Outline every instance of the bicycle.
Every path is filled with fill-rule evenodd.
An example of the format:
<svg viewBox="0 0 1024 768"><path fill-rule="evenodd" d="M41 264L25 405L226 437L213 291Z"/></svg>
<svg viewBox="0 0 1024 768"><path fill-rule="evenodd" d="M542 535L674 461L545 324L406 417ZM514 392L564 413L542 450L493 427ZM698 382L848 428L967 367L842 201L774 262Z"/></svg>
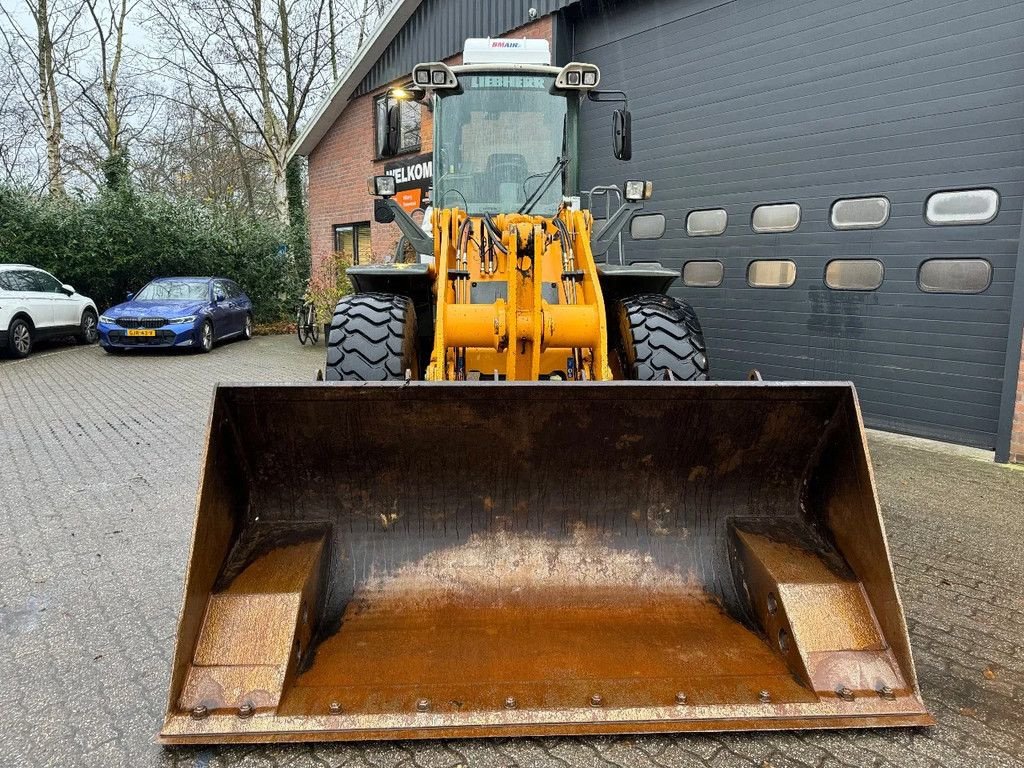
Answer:
<svg viewBox="0 0 1024 768"><path fill-rule="evenodd" d="M297 333L300 344L305 345L308 339L314 345L318 344L319 336L319 328L315 309L312 303L307 302L301 306L297 312L296 319Z"/></svg>

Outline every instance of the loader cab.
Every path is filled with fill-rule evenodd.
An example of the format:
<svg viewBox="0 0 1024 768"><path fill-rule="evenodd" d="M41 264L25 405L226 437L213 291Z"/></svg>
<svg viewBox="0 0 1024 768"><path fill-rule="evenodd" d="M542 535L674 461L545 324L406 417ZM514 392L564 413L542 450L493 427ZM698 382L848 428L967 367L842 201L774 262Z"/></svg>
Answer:
<svg viewBox="0 0 1024 768"><path fill-rule="evenodd" d="M550 66L550 48L546 41L514 40L468 40L464 55L465 65L451 67L439 62L417 65L408 88L397 89L404 98L412 97L426 102L434 114L433 204L436 209L459 208L474 216L516 212L554 216L564 199L579 195L578 131L581 103L584 98L606 101L596 89L600 82L600 71L595 65L573 62L563 67ZM631 153L629 115L624 108L614 114L615 156L627 161ZM397 107L389 117L388 135L397 137L399 112Z"/></svg>
<svg viewBox="0 0 1024 768"><path fill-rule="evenodd" d="M549 68L530 70L508 68L485 70L473 69L458 76L459 88L434 91L434 197L437 208L461 208L472 215L495 214L517 211L529 204L529 212L545 216L553 216L564 198L577 194L578 161L577 140L580 92L560 92L555 89L557 71Z"/></svg>

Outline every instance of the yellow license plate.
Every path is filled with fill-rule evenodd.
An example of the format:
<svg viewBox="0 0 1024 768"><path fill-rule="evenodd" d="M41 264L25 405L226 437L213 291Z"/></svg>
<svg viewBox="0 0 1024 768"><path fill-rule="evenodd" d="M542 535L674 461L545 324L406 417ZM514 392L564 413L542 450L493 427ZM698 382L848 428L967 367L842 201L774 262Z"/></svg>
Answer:
<svg viewBox="0 0 1024 768"><path fill-rule="evenodd" d="M157 331L148 329L127 329L127 335L133 337L155 337Z"/></svg>

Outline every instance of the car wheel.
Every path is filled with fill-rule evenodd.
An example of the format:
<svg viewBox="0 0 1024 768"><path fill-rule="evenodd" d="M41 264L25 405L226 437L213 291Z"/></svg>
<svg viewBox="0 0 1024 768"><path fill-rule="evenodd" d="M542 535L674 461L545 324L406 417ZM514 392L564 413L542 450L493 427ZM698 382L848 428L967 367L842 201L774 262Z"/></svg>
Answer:
<svg viewBox="0 0 1024 768"><path fill-rule="evenodd" d="M198 347L200 352L207 353L211 351L213 347L214 338L213 331L213 325L208 319L202 323L199 335L199 343Z"/></svg>
<svg viewBox="0 0 1024 768"><path fill-rule="evenodd" d="M95 344L98 340L97 315L92 309L86 309L83 313L80 332L77 338L78 343L83 344Z"/></svg>
<svg viewBox="0 0 1024 768"><path fill-rule="evenodd" d="M16 358L25 358L30 354L33 344L32 329L29 323L25 320L21 318L17 318L9 325L9 351Z"/></svg>
<svg viewBox="0 0 1024 768"><path fill-rule="evenodd" d="M246 314L243 331L243 339L248 340L253 337L253 319L250 314Z"/></svg>

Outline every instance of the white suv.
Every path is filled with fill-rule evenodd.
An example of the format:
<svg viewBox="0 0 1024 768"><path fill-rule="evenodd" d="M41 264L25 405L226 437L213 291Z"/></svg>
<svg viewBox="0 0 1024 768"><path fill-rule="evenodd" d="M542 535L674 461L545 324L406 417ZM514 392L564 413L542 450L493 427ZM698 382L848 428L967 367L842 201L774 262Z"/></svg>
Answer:
<svg viewBox="0 0 1024 768"><path fill-rule="evenodd" d="M81 344L97 342L97 308L92 300L77 293L73 287L62 283L48 272L26 265L0 264L0 352L7 351L15 357L22 358L30 353L35 340L49 336L75 336Z"/></svg>

